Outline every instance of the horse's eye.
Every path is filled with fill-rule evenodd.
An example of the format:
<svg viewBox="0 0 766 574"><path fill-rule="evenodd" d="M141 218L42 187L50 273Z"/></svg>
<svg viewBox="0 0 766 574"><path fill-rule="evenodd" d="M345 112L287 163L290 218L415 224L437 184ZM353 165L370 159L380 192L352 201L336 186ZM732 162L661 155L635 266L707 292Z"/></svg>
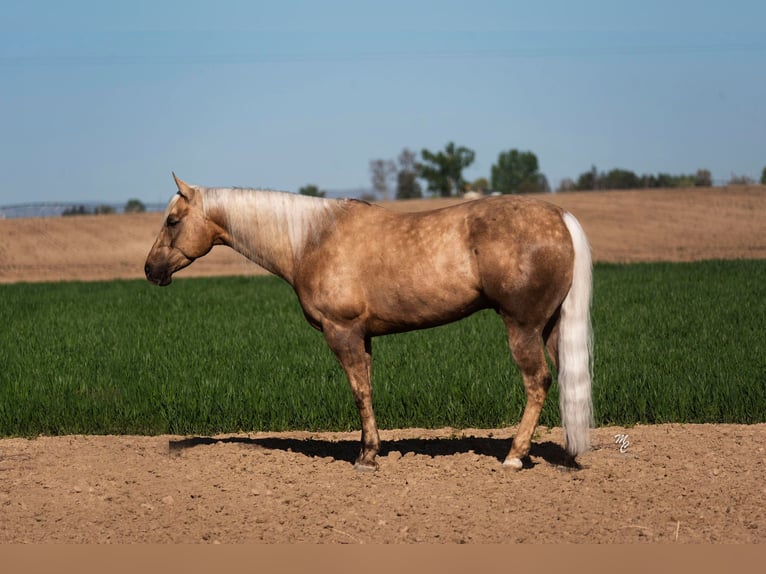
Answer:
<svg viewBox="0 0 766 574"><path fill-rule="evenodd" d="M179 219L171 218L169 217L166 222L167 226L170 227L175 227L180 221Z"/></svg>

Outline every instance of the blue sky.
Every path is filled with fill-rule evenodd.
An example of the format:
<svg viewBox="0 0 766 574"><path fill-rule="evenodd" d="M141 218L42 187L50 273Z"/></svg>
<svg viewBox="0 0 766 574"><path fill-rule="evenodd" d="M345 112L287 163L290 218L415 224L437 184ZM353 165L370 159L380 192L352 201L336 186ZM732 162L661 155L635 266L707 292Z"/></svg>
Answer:
<svg viewBox="0 0 766 574"><path fill-rule="evenodd" d="M449 140L475 150L477 161L464 173L467 178L487 177L500 152L514 148L533 151L552 186L597 166L601 171L619 167L642 173L690 173L706 167L717 181L741 174L758 179L766 161L766 3L759 1L481 1L268 1L71 1L0 0L0 205L42 201L165 202L174 191L170 170L190 182L204 185L262 187L295 191L309 182L334 192L370 186L369 160L396 157L403 148L441 150Z"/></svg>

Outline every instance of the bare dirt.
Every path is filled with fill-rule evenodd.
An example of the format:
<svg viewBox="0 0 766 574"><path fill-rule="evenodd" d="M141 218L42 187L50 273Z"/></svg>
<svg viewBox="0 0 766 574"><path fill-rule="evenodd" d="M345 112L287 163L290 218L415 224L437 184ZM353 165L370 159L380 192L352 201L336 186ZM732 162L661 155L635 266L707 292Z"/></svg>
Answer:
<svg viewBox="0 0 766 574"><path fill-rule="evenodd" d="M515 429L422 429L382 430L384 445L378 473L356 473L351 463L358 449L358 433L263 433L216 437L63 436L0 440L0 542L221 542L397 543L402 542L574 542L763 543L766 539L766 425L672 425L593 429L593 450L580 457L581 470L564 469L561 429L538 428L527 468L515 474L500 467ZM766 188L758 187L703 190L614 192L545 196L576 214L590 237L597 262L682 261L718 258L766 258ZM144 258L160 225L161 214L0 221L0 283L141 278ZM179 276L263 273L234 253L218 247ZM394 209L418 209L446 204L449 199L393 204Z"/></svg>

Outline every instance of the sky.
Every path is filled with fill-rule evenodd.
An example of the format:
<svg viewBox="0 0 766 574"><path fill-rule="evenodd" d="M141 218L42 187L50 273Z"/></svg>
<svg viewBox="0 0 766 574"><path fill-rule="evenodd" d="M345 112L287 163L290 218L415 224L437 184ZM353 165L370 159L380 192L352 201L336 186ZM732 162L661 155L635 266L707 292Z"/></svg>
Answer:
<svg viewBox="0 0 766 574"><path fill-rule="evenodd" d="M403 149L440 151L448 142L474 149L476 160L464 173L466 180L488 177L501 151L533 151L552 188L596 166L601 172L620 167L640 173L692 173L704 167L720 182L740 174L759 180L766 161L766 3L761 1L614 0L548 1L265 1L189 0L69 1L0 0L0 206L34 202L100 201L117 205L134 197L148 203L165 203L175 191L171 171L191 184L266 188L293 191L312 183L337 195L371 186L369 160L396 158Z"/></svg>

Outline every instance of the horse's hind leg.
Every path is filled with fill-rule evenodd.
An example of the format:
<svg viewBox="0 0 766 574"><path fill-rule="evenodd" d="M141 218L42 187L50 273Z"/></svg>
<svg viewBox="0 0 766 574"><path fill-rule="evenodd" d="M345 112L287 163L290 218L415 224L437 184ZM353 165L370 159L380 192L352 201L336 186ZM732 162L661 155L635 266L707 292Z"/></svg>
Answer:
<svg viewBox="0 0 766 574"><path fill-rule="evenodd" d="M559 368L558 354L559 338L560 312L560 308L559 308L546 326L543 332L543 338L548 355L548 356L557 372Z"/></svg>
<svg viewBox="0 0 766 574"><path fill-rule="evenodd" d="M518 470L522 468L522 459L529 454L531 446L531 439L538 421L552 378L546 362L543 348L542 333L539 328L522 327L508 318L504 317L509 339L509 344L513 357L521 372L526 392L526 404L517 433L513 440L512 447L503 464L507 468Z"/></svg>

